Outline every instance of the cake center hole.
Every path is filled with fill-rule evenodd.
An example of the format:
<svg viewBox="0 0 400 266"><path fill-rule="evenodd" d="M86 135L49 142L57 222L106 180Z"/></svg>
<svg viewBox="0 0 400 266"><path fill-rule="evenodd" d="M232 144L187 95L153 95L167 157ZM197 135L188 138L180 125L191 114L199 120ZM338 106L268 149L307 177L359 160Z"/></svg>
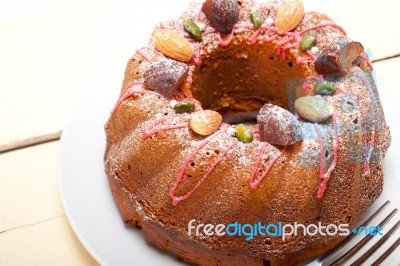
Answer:
<svg viewBox="0 0 400 266"><path fill-rule="evenodd" d="M197 66L193 72L193 82L191 90L194 97L201 102L203 108L218 111L223 117L223 121L230 124L236 124L240 123L255 124L257 115L261 107L266 103L271 103L282 107L288 110L288 105L287 84L292 80L304 77L306 69L294 63L296 60L289 55L286 61L276 54L276 47L271 43L262 43L251 45L246 42L244 37L243 43L238 42L234 42L227 47L222 47L218 46L204 58L202 58L200 66Z"/></svg>
<svg viewBox="0 0 400 266"><path fill-rule="evenodd" d="M257 123L257 120L258 110L254 111L246 112L230 112L222 113L223 121L225 123L227 123L233 125L240 124L253 125Z"/></svg>

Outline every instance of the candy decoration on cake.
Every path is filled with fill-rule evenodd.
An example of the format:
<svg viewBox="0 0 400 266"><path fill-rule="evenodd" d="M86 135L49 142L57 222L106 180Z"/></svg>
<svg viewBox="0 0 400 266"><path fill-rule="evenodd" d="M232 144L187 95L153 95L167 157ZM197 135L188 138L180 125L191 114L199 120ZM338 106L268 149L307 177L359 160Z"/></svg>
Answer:
<svg viewBox="0 0 400 266"><path fill-rule="evenodd" d="M314 122L322 122L329 118L333 113L334 109L328 102L319 95L315 96L307 96L298 98L295 102L295 107L300 116L309 121Z"/></svg>
<svg viewBox="0 0 400 266"><path fill-rule="evenodd" d="M222 116L217 112L210 110L203 110L201 111L195 112L191 117L189 123L189 127L195 132L201 135L205 136L209 135L213 133L218 129L222 122Z"/></svg>
<svg viewBox="0 0 400 266"><path fill-rule="evenodd" d="M170 29L161 30L157 31L154 35L154 44L156 49L165 55L175 60L185 62L189 62L192 57L194 53L193 47L191 45L183 36L176 31Z"/></svg>
<svg viewBox="0 0 400 266"><path fill-rule="evenodd" d="M259 126L260 130L260 140L262 141L269 142L270 144L286 146L291 145L298 142L302 140L302 133L301 126L297 119L293 114L286 110L278 106L270 104L265 104L261 109L257 117L257 122Z"/></svg>
<svg viewBox="0 0 400 266"><path fill-rule="evenodd" d="M288 1L278 10L275 21L275 26L278 33L280 34L288 32L296 28L304 18L304 8L303 3L299 0L291 0L289 1Z"/></svg>
<svg viewBox="0 0 400 266"><path fill-rule="evenodd" d="M225 34L230 33L235 25L239 18L239 8L237 0L206 0L202 7L202 10L210 21L211 25L217 30L221 33Z"/></svg>
<svg viewBox="0 0 400 266"><path fill-rule="evenodd" d="M143 78L144 80L144 87L148 89L156 91L162 95L167 98L171 98L176 91L181 87L187 78L189 69L187 65L173 60L161 60L151 65L144 74Z"/></svg>
<svg viewBox="0 0 400 266"><path fill-rule="evenodd" d="M315 63L315 69L318 73L323 74L330 74L337 73L348 72L353 63L364 51L362 44L358 42L346 39L339 39L332 42L319 54Z"/></svg>

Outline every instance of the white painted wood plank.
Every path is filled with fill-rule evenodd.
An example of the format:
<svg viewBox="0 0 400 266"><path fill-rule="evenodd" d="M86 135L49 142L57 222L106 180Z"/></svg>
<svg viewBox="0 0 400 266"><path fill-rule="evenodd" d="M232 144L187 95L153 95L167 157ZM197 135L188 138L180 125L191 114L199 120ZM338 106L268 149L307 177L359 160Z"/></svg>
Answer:
<svg viewBox="0 0 400 266"><path fill-rule="evenodd" d="M374 63L373 65L376 72L376 76L378 80L383 82L386 86L394 91L400 96L400 80L399 73L400 61L400 57L399 57L397 58L396 58Z"/></svg>
<svg viewBox="0 0 400 266"><path fill-rule="evenodd" d="M145 45L152 29L160 19L168 19L167 15L162 13L163 7L169 3L164 2L153 12L152 2L140 3L133 1L90 1L58 1L59 5L52 5L31 11L21 7L20 13L15 7L11 8L12 17L0 8L0 34L1 38L0 61L0 143L21 139L57 131L62 129L83 95L89 89L99 84L99 80L108 75L122 82L124 67L135 49ZM174 17L178 15L180 9L175 10L170 6ZM115 88L109 90L119 90L119 85ZM182 8L187 5L181 3Z"/></svg>
<svg viewBox="0 0 400 266"><path fill-rule="evenodd" d="M0 233L0 265L6 265L10 266L23 265L87 265L89 266L98 264L83 247L72 231L65 217L64 216L29 226L22 227L2 233Z"/></svg>
<svg viewBox="0 0 400 266"><path fill-rule="evenodd" d="M16 151L0 154L0 265L97 265L76 237L66 220L60 200L57 178L57 165L59 142L54 142Z"/></svg>
<svg viewBox="0 0 400 266"><path fill-rule="evenodd" d="M58 188L57 177L57 168L58 142L54 142L16 151L0 154L0 232L27 225L60 216L64 214L61 205Z"/></svg>

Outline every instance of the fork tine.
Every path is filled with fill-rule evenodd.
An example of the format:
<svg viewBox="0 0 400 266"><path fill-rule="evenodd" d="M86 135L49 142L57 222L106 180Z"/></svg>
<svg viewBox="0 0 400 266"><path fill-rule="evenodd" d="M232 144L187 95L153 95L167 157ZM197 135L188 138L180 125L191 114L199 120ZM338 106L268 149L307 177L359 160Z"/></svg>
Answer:
<svg viewBox="0 0 400 266"><path fill-rule="evenodd" d="M342 241L332 249L321 256L319 260L321 263L327 260L337 253L338 251L348 243L355 237L356 237L356 234L351 234L348 236ZM365 226L367 225L373 220L389 205L390 201L388 200L380 207L367 219L362 223L360 224ZM359 229L360 227L356 228Z"/></svg>
<svg viewBox="0 0 400 266"><path fill-rule="evenodd" d="M382 236L378 242L373 245L375 246L372 247L351 265L352 266L359 265L367 260L371 255L375 253L377 249L381 247L397 230L400 226L400 221L398 221L387 233Z"/></svg>
<svg viewBox="0 0 400 266"><path fill-rule="evenodd" d="M333 265L343 265L344 263L345 262L355 254L362 248L363 248L365 244L369 242L373 237L373 235L367 235L358 243L346 253L334 262L333 261ZM389 215L385 217L379 225L380 227L384 227L395 214L397 211L397 209L394 209Z"/></svg>
<svg viewBox="0 0 400 266"><path fill-rule="evenodd" d="M389 257L392 252L395 251L400 244L400 237L399 237L392 246L381 255L371 266L377 266L381 264L382 264L387 257Z"/></svg>

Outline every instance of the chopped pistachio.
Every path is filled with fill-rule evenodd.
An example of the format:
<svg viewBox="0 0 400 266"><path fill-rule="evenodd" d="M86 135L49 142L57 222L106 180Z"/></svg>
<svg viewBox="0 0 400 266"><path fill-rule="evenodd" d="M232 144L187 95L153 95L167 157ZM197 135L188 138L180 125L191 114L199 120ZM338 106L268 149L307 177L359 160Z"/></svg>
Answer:
<svg viewBox="0 0 400 266"><path fill-rule="evenodd" d="M195 105L193 103L184 101L182 102L177 102L179 103L175 104L174 109L177 113L190 113L194 111L195 109Z"/></svg>
<svg viewBox="0 0 400 266"><path fill-rule="evenodd" d="M318 82L314 84L313 90L315 94L320 95L333 95L336 90L336 84L332 82L326 81L322 81L324 82Z"/></svg>
<svg viewBox="0 0 400 266"><path fill-rule="evenodd" d="M193 20L193 19L188 18L190 19L186 19L183 23L184 28L187 33L193 38L198 41L202 41L202 33L199 27Z"/></svg>
<svg viewBox="0 0 400 266"><path fill-rule="evenodd" d="M303 36L300 42L299 47L301 51L305 52L309 50L316 45L317 36L316 35L315 31L310 31L303 35Z"/></svg>
<svg viewBox="0 0 400 266"><path fill-rule="evenodd" d="M235 134L239 141L243 142L244 143L248 143L252 141L253 139L253 134L250 128L247 126L243 124L240 124L236 126L236 134Z"/></svg>
<svg viewBox="0 0 400 266"><path fill-rule="evenodd" d="M264 21L264 19L261 13L257 10L253 12L250 15L250 19L254 27L255 28L257 29L261 27L261 26Z"/></svg>

